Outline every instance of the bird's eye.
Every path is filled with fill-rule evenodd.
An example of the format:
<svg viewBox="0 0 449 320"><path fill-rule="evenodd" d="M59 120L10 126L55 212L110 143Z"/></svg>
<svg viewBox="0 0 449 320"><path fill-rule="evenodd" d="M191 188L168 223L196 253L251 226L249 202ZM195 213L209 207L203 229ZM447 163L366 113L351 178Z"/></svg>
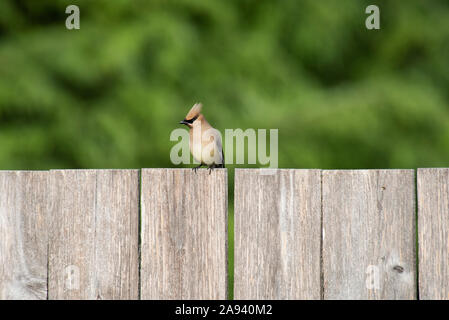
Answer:
<svg viewBox="0 0 449 320"><path fill-rule="evenodd" d="M184 121L190 124L191 124L199 117L197 116L189 120L185 119L187 120L184 120Z"/></svg>

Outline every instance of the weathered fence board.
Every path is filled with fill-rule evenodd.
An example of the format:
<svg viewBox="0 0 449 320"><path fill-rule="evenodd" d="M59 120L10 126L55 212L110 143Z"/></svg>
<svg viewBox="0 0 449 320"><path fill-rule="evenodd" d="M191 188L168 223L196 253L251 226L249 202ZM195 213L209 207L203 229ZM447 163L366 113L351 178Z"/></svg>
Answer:
<svg viewBox="0 0 449 320"><path fill-rule="evenodd" d="M138 231L139 209L139 187L137 170L69 170L65 171L50 171L52 205L51 212L51 231L49 251L49 286L48 291L50 299L138 299Z"/></svg>
<svg viewBox="0 0 449 320"><path fill-rule="evenodd" d="M189 169L142 169L141 205L141 299L226 299L227 295L227 169L215 169L210 176L207 170L200 170L196 173Z"/></svg>
<svg viewBox="0 0 449 320"><path fill-rule="evenodd" d="M320 242L321 220L321 181L320 170L277 170L271 175L261 171L252 169L236 169L235 182L235 299L320 299Z"/></svg>
<svg viewBox="0 0 449 320"><path fill-rule="evenodd" d="M322 183L323 193L323 261L324 299L416 299L415 225L415 183L413 170L370 170L336 171L323 171Z"/></svg>
<svg viewBox="0 0 449 320"><path fill-rule="evenodd" d="M143 169L140 193L138 170L67 170L43 171L0 171L0 299L163 299L227 299L227 170L215 169L210 176L206 169L195 173L188 169ZM416 299L419 285L419 299L449 299L449 169L441 169L418 169L416 189L413 170L275 170L271 172L252 169L237 169L235 179L235 299L402 299ZM418 204L418 250L416 246L416 218L415 195L416 190ZM419 253L419 276L417 270L416 249ZM139 256L139 234L141 243L141 251Z"/></svg>
<svg viewBox="0 0 449 320"><path fill-rule="evenodd" d="M47 299L47 294L47 214L48 172L14 171L0 171L0 300L9 299Z"/></svg>
<svg viewBox="0 0 449 320"><path fill-rule="evenodd" d="M418 169L417 185L418 189L418 236L419 258L419 293L420 299L449 299L449 169Z"/></svg>

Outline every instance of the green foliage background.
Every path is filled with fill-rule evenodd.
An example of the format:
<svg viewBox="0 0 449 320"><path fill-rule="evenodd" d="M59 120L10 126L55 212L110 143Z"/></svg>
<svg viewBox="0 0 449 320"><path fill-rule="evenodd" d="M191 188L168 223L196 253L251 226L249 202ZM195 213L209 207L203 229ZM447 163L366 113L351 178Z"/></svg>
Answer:
<svg viewBox="0 0 449 320"><path fill-rule="evenodd" d="M449 165L449 4L446 0L376 1L381 10L381 31L369 31L364 27L366 6L372 1L305 0L301 1L236 0L226 1L199 0L123 1L1 0L0 6L0 169L172 167L168 153L175 142L169 142L169 135L194 102L202 100L206 117L216 128L279 128L279 167L316 168L409 168ZM81 11L81 30L72 32L65 28L65 9L68 4L78 4Z"/></svg>
<svg viewBox="0 0 449 320"><path fill-rule="evenodd" d="M223 132L225 128L279 128L279 167L310 168L405 168L449 166L449 2L445 0L372 1L310 0L295 1L253 0L156 0L152 1L100 0L0 0L0 169L105 168L172 167L169 155L174 142L169 142L170 135L196 100L203 102L205 115L212 124ZM81 9L81 30L72 32L65 28L65 7L76 3ZM381 8L381 30L371 31L365 29L365 7L375 3Z"/></svg>

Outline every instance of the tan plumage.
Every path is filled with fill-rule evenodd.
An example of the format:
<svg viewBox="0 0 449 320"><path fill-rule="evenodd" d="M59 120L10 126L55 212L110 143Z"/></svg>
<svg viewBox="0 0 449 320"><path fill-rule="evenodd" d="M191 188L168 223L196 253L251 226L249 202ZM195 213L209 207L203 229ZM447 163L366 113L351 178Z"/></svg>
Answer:
<svg viewBox="0 0 449 320"><path fill-rule="evenodd" d="M200 103L196 103L191 109L188 113L185 118L186 120L190 120L197 116L199 116L201 112L202 108L202 104Z"/></svg>
<svg viewBox="0 0 449 320"><path fill-rule="evenodd" d="M219 131L215 129L208 123L203 114L201 114L202 107L202 103L196 103L189 112L181 123L186 125L189 127L190 139L190 150L196 161L200 162L200 164L195 170L203 165L207 165L210 170L214 168L224 168L224 158L222 146L221 135Z"/></svg>

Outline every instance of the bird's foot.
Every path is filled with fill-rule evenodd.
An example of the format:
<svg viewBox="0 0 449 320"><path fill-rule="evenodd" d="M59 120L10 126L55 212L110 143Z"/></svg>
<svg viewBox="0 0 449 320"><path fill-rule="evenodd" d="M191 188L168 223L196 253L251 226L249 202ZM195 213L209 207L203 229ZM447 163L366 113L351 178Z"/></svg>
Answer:
<svg viewBox="0 0 449 320"><path fill-rule="evenodd" d="M201 165L193 168L192 169L195 173L196 174L198 169L203 165Z"/></svg>

